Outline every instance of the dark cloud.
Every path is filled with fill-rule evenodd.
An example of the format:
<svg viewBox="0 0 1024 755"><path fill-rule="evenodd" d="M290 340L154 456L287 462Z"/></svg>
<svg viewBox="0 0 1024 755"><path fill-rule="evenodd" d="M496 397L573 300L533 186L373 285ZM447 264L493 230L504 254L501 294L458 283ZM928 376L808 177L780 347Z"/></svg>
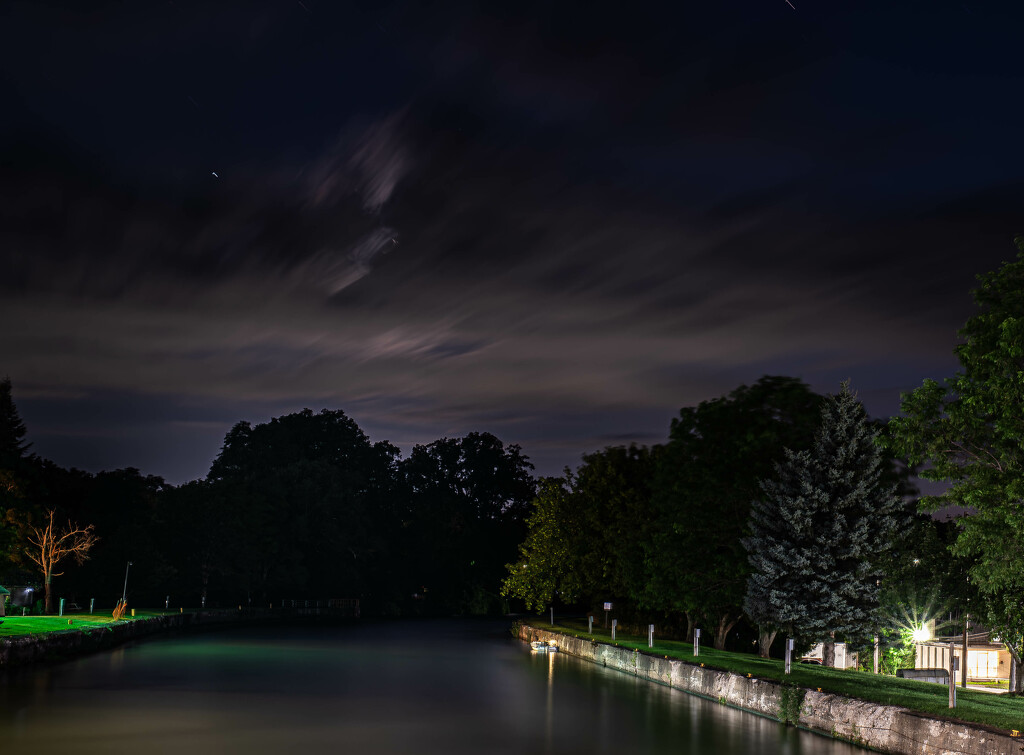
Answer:
<svg viewBox="0 0 1024 755"><path fill-rule="evenodd" d="M343 407L374 437L404 446L482 429L521 444L547 474L606 444L659 441L678 407L722 394L765 373L798 375L823 392L849 377L876 415L896 411L899 391L954 370L955 331L969 314L973 277L1011 256L1024 196L1010 92L1024 83L1010 51L984 41L1006 37L1006 18L965 19L953 8L921 16L915 7L792 9L781 3L624 8L433 7L401 2L362 12L324 3L175 6L154 11L118 5L10 4L0 55L14 92L0 175L0 317L0 353L39 451L64 464L94 468L133 465L178 481L204 474L226 430L238 419L260 420L305 407Z"/></svg>

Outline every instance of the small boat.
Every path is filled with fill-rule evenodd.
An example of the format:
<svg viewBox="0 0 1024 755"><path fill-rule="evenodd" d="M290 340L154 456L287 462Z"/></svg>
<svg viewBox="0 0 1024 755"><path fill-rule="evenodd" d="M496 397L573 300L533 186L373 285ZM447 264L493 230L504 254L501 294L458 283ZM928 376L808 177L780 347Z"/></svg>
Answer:
<svg viewBox="0 0 1024 755"><path fill-rule="evenodd" d="M537 641L531 642L531 650L538 652L557 652L558 648L555 640L551 640L547 642Z"/></svg>

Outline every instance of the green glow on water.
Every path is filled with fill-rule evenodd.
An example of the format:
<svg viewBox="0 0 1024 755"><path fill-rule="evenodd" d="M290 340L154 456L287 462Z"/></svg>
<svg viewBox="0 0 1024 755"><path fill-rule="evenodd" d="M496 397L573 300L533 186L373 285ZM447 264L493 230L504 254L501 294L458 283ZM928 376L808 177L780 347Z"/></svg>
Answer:
<svg viewBox="0 0 1024 755"><path fill-rule="evenodd" d="M505 626L438 622L324 630L246 630L162 638L81 659L0 676L0 737L5 753L108 755L139 752L193 755L236 753L279 755L306 748L312 751L391 755L542 753L629 753L707 755L852 755L856 748L792 729L560 654L539 656L509 637Z"/></svg>

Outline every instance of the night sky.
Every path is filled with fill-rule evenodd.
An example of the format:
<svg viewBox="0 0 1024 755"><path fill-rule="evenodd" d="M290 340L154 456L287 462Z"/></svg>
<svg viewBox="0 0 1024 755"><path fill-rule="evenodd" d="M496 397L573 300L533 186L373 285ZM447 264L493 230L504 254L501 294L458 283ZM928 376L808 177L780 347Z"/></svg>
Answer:
<svg viewBox="0 0 1024 755"><path fill-rule="evenodd" d="M345 3L329 1L60 3L33 1L0 3L0 376L8 374L35 452L60 464L95 471L132 465L176 483L205 476L227 430L240 419L259 422L306 407L344 409L370 436L402 447L483 430L520 445L546 475L605 445L661 443L677 410L771 374L795 375L825 393L848 377L873 416L895 413L900 392L954 372L956 331L971 313L974 276L1016 256L1011 237L1024 231L1022 10L1017 3L712 0L658 4Z"/></svg>

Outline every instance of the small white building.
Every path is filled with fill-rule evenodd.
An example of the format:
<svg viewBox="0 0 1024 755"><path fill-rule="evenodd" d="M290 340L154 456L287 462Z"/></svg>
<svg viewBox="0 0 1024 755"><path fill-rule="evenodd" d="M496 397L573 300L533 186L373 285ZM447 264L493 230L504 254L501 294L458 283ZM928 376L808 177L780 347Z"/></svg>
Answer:
<svg viewBox="0 0 1024 755"><path fill-rule="evenodd" d="M858 653L854 651L847 652L847 646L845 642L834 642L835 650L834 667L842 669L849 668L856 668L858 665ZM810 651L799 660L814 662L821 664L824 656L822 643L818 643L812 647Z"/></svg>
<svg viewBox="0 0 1024 755"><path fill-rule="evenodd" d="M967 640L967 682L1009 680L1011 662L1010 654L1002 643L993 641L988 631L969 632ZM949 668L950 644L958 669L962 663L963 647L963 635L940 638L915 643L915 669ZM958 671L957 676L958 682L960 677Z"/></svg>

